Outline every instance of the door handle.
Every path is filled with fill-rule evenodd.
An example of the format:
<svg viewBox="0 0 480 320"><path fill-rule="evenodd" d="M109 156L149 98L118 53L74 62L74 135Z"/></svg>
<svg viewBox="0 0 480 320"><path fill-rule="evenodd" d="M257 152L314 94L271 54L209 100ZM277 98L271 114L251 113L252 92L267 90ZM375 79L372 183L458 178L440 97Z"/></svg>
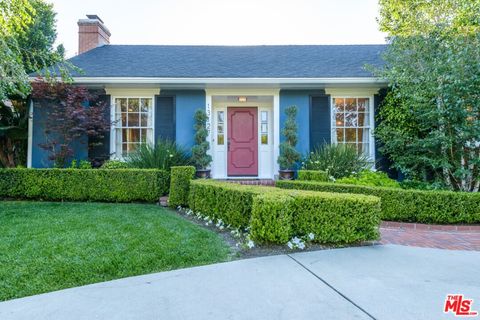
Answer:
<svg viewBox="0 0 480 320"><path fill-rule="evenodd" d="M230 151L230 143L231 145L230 139L227 139L227 151Z"/></svg>

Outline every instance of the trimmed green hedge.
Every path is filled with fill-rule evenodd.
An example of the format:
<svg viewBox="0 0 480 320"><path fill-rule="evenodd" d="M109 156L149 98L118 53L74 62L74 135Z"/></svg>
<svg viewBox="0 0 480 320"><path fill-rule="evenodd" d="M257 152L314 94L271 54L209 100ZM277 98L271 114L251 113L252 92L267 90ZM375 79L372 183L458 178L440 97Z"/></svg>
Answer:
<svg viewBox="0 0 480 320"><path fill-rule="evenodd" d="M190 181L194 178L195 174L195 167L191 166L176 166L171 168L170 190L168 203L170 207L175 208L179 206L184 206L188 205L188 201Z"/></svg>
<svg viewBox="0 0 480 320"><path fill-rule="evenodd" d="M254 240L262 242L275 243L285 243L289 241L294 234L293 223L293 214L291 205L292 197L287 193L265 193L254 197L253 201L251 217L251 235Z"/></svg>
<svg viewBox="0 0 480 320"><path fill-rule="evenodd" d="M235 184L210 180L195 180L190 183L190 207L193 211L207 214L235 227L251 227L251 236L255 241L271 243L285 243L294 235L306 235L310 233L315 233L315 241L325 243L343 243L377 239L380 219L380 199L372 196L339 194L293 190L284 190L272 187L252 186Z"/></svg>
<svg viewBox="0 0 480 320"><path fill-rule="evenodd" d="M294 228L297 234L303 234L314 233L316 242L325 243L348 243L378 239L379 236L378 227L380 223L380 199L372 196L304 191L295 195L292 205L292 210L295 214L294 219Z"/></svg>
<svg viewBox="0 0 480 320"><path fill-rule="evenodd" d="M117 169L113 170L107 169L17 169L0 169L0 197L22 199L36 199L56 201L90 201L123 202L141 201L152 202L158 201L160 196L168 192L169 175L166 171L154 169Z"/></svg>
<svg viewBox="0 0 480 320"><path fill-rule="evenodd" d="M377 187L332 183L328 183L309 181L277 181L276 186L280 188L288 189L311 190L327 192L348 193L371 195L377 196L381 198L382 219L394 221L428 223L448 224L461 223L480 223L480 193L473 193L442 191L408 190L396 188Z"/></svg>
<svg viewBox="0 0 480 320"><path fill-rule="evenodd" d="M272 192L273 188L262 186L250 186L204 179L192 180L190 184L189 207L194 211L210 215L234 227L248 227L250 220L253 197L258 194Z"/></svg>
<svg viewBox="0 0 480 320"><path fill-rule="evenodd" d="M298 170L297 172L298 176L297 179L300 180L322 181L327 182L325 181L329 181L329 178L327 172L320 170Z"/></svg>
<svg viewBox="0 0 480 320"><path fill-rule="evenodd" d="M263 242L285 243L294 235L306 235L313 233L315 242L324 243L348 243L378 239L378 226L380 222L380 199L372 196L304 191L297 190L293 192L264 194L254 197L251 225L251 234L253 239Z"/></svg>

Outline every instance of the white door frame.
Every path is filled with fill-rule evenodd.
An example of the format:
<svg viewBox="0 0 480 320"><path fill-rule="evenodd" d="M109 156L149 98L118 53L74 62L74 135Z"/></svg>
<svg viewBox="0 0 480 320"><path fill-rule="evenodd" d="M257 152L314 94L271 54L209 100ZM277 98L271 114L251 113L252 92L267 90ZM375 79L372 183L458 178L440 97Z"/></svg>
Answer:
<svg viewBox="0 0 480 320"><path fill-rule="evenodd" d="M278 165L276 161L278 156L279 134L279 89L223 89L210 89L206 90L206 111L208 118L207 124L208 134L208 140L210 144L209 154L212 156L212 177L216 179L273 179L278 171ZM230 177L227 175L228 163L227 149L228 133L228 122L227 117L228 111L227 107L257 107L258 135L258 176L236 177ZM268 120L268 145L261 145L261 122L262 111L266 111ZM224 111L224 145L217 145L218 124L217 113ZM247 102L215 102L215 96L247 96ZM248 96L268 96L272 97L272 102L248 102Z"/></svg>

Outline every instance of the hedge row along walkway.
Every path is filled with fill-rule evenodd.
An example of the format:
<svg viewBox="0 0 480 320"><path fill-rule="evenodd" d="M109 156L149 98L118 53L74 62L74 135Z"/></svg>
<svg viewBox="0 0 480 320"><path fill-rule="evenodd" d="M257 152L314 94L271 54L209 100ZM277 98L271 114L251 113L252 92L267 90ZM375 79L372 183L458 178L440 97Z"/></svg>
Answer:
<svg viewBox="0 0 480 320"><path fill-rule="evenodd" d="M395 244L409 246L455 250L469 250L480 251L480 226L448 226L430 225L388 222L383 222L380 229L381 235L381 244Z"/></svg>

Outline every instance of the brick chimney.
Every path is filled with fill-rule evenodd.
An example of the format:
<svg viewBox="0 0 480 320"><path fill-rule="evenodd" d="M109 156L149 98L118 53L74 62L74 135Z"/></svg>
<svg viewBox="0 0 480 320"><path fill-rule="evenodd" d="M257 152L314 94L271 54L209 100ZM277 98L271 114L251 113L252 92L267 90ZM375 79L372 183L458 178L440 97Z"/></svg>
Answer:
<svg viewBox="0 0 480 320"><path fill-rule="evenodd" d="M100 18L96 15L87 15L87 19L81 19L78 21L79 31L79 42L78 55L97 47L105 45L110 43L110 37L111 33Z"/></svg>

